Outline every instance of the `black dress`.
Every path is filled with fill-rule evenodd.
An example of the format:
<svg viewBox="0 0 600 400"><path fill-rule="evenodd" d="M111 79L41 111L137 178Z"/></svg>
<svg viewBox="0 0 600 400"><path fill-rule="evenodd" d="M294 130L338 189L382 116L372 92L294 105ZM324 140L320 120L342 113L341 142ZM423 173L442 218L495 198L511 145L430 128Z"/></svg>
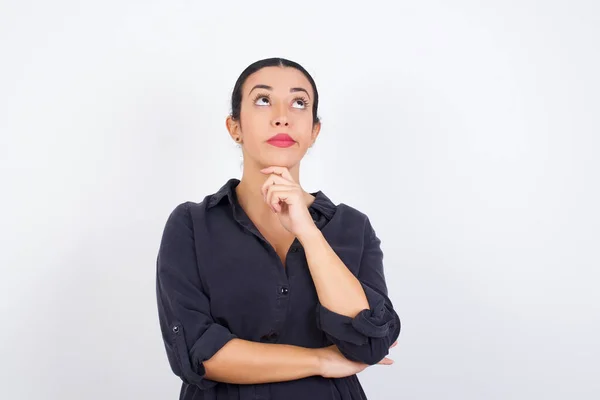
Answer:
<svg viewBox="0 0 600 400"><path fill-rule="evenodd" d="M337 379L318 376L283 382L247 385L227 384L205 378L203 363L234 337L256 342L288 344L318 349L335 343L346 358L374 365L388 354L390 345L399 337L400 321L387 294L380 241L365 214L343 203L336 205L320 191L313 193L315 199L309 210L315 223L338 256L360 281L371 307L352 318L328 310L319 303L316 291L301 244L296 238L287 255L285 269L273 247L266 241L241 207L234 189L240 181L232 177L217 193L206 196L201 203L185 202L176 207L166 222L157 259L157 293L159 320L168 360L172 370L182 381L180 400L239 400L261 399L284 400L367 399L356 375Z"/></svg>

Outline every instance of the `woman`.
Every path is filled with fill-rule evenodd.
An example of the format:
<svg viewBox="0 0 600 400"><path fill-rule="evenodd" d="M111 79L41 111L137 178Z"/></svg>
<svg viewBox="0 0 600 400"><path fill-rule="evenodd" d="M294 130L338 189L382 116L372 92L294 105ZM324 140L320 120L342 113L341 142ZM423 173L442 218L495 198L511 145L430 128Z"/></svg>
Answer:
<svg viewBox="0 0 600 400"><path fill-rule="evenodd" d="M232 96L232 113L225 122L232 139L241 145L245 157L242 180L231 178L216 193L206 196L200 203L186 202L176 207L166 222L157 259L157 293L160 324L170 366L183 382L179 399L283 399L367 399L356 374L370 365L393 363L386 356L400 333L400 321L387 294L379 239L365 214L343 203L336 205L321 191L307 194L299 184L299 168L302 158L318 137L321 125L317 116L318 90L310 74L298 63L275 57L259 61L249 66L237 80Z"/></svg>

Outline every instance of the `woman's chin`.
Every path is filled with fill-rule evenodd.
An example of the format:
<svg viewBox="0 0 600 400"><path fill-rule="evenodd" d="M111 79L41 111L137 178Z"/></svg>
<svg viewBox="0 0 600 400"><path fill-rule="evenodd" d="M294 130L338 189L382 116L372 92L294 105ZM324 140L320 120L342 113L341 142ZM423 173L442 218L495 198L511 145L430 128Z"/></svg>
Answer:
<svg viewBox="0 0 600 400"><path fill-rule="evenodd" d="M290 168L295 165L300 161L296 155L284 154L270 154L266 157L263 157L260 161L261 166L262 165L275 166L279 166L283 167Z"/></svg>

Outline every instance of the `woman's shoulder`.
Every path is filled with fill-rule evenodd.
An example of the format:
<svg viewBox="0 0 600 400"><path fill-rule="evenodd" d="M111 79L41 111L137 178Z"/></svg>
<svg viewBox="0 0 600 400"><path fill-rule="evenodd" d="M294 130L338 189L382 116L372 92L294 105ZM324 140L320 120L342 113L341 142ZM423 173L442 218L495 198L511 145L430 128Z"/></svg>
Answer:
<svg viewBox="0 0 600 400"><path fill-rule="evenodd" d="M347 202L335 203L329 196L325 194L323 190L319 190L319 191L311 193L315 198L312 207L323 211L328 212L332 215L337 215L339 218L350 219L354 221L363 221L368 218L365 212Z"/></svg>
<svg viewBox="0 0 600 400"><path fill-rule="evenodd" d="M343 225L349 229L364 229L370 227L369 217L363 209L353 205L344 202L340 202L336 207L335 216L339 223Z"/></svg>
<svg viewBox="0 0 600 400"><path fill-rule="evenodd" d="M236 183L240 181L233 178L229 180L217 190L212 193L207 194L200 200L184 200L176 204L172 211L172 213L178 214L185 213L196 215L203 213L225 200L232 201L232 194Z"/></svg>

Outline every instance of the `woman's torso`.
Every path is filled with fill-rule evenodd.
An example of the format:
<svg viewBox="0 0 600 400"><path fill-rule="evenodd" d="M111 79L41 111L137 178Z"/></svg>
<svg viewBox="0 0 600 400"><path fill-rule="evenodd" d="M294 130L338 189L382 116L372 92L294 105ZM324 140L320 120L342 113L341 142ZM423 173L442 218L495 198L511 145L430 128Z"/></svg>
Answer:
<svg viewBox="0 0 600 400"><path fill-rule="evenodd" d="M301 242L292 237L279 238L268 231L269 241L264 236L232 196L233 204L213 201L210 211L200 206L191 212L194 229L196 252L202 285L210 300L210 311L215 321L227 328L239 338L256 342L288 344L311 348L321 348L333 344L317 326L316 309L318 298ZM186 400L213 399L287 399L366 399L356 375L354 375L346 378L332 379L314 376L298 380L257 385L232 385L220 383L213 389L202 391L191 385L183 384L181 398ZM323 233L328 242L351 271L356 274L360 264L363 230L356 228L361 219L352 208L343 205L335 206L323 193L319 192L309 210L316 225Z"/></svg>

